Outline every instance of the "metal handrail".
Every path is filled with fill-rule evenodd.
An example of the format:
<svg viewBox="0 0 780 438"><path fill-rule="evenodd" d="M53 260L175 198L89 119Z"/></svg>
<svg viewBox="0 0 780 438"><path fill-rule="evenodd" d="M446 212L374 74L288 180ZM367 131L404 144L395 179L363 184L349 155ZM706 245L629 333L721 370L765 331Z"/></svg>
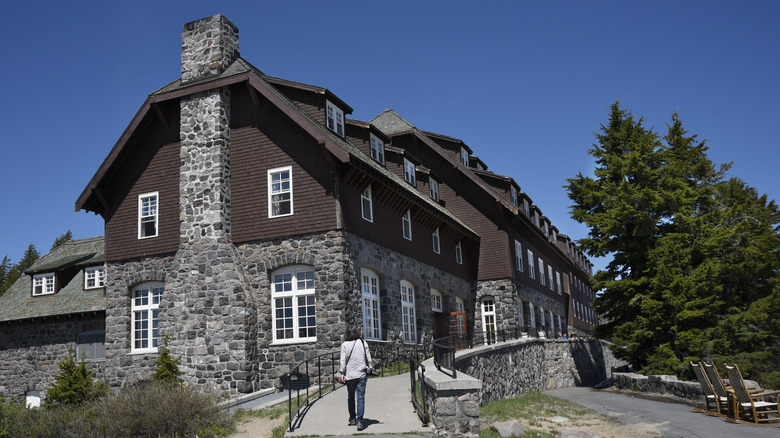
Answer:
<svg viewBox="0 0 780 438"><path fill-rule="evenodd" d="M425 366L421 364L418 358L411 354L410 354L409 359L411 390L411 397L413 406L424 427L427 427L429 423L429 419L427 405L425 402L425 394L423 388L423 384L417 385L417 373L414 371L419 371L420 375L420 382L424 382ZM421 404L417 397L419 389L422 402Z"/></svg>
<svg viewBox="0 0 780 438"><path fill-rule="evenodd" d="M448 336L446 337L437 339L433 343L434 363L437 369L441 371L443 367L451 371L452 373L452 378L457 379L457 371L454 366L454 359L456 348L455 342L456 338L453 336Z"/></svg>
<svg viewBox="0 0 780 438"><path fill-rule="evenodd" d="M323 390L323 380L331 383L326 383L325 390L329 387L331 391L336 389L336 381L335 377L336 369L336 365L339 360L340 351L325 353L301 362L291 369L289 373L285 374L287 378L288 394L288 427L289 431L293 431L294 418L300 420L300 416L301 410L304 406L301 400L301 389L302 383L301 375L306 376L306 390L303 402L307 408L312 400L320 399L324 395ZM317 362L317 370L316 379L318 386L317 391L311 392L309 389L311 377L309 373L309 363ZM327 376L322 373L322 358L327 356L330 360L330 372ZM296 380L296 396L297 406L293 416L292 402L293 398L293 380ZM301 373L302 365L305 369L305 373Z"/></svg>

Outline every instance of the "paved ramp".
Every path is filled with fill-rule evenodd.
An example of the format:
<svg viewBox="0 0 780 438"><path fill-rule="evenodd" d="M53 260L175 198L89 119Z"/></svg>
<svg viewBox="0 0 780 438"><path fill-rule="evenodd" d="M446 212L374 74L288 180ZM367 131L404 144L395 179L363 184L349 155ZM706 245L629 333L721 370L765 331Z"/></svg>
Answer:
<svg viewBox="0 0 780 438"><path fill-rule="evenodd" d="M411 403L410 378L408 373L397 376L369 379L366 386L366 396L364 420L365 429L359 433L366 434L393 434L410 433L421 434L432 433L431 427L423 427ZM341 436L358 434L355 426L348 426L347 395L347 387L342 387L312 403L306 409L293 432L287 432L286 436L321 436L332 435Z"/></svg>

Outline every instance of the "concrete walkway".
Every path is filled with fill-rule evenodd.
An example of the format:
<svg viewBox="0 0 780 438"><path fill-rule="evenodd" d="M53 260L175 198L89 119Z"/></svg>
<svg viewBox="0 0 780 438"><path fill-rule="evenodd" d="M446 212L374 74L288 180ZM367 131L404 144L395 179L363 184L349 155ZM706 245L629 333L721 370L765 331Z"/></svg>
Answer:
<svg viewBox="0 0 780 438"><path fill-rule="evenodd" d="M697 438L734 437L747 438L780 437L780 428L774 427L745 425L728 422L721 418L693 411L691 405L651 400L633 396L624 392L602 391L581 387L571 387L546 391L544 394L564 399L589 408L606 415L616 418L624 424L649 424L665 438Z"/></svg>
<svg viewBox="0 0 780 438"><path fill-rule="evenodd" d="M429 427L423 427L413 408L410 391L410 377L407 373L397 376L369 379L366 386L366 395L364 421L365 429L358 433L355 426L348 426L347 395L347 387L342 387L312 403L306 410L293 432L287 432L285 436L346 436L360 434L389 435L404 434L405 436L431 434L433 430Z"/></svg>

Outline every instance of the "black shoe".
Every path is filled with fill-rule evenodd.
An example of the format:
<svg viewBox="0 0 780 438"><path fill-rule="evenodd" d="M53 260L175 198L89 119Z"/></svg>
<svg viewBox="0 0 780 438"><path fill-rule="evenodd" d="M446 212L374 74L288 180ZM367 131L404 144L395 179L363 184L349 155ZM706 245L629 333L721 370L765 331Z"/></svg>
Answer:
<svg viewBox="0 0 780 438"><path fill-rule="evenodd" d="M348 425L349 426L355 426L357 423L355 419L350 419Z"/></svg>
<svg viewBox="0 0 780 438"><path fill-rule="evenodd" d="M365 428L364 427L362 422L357 422L357 431L361 431Z"/></svg>

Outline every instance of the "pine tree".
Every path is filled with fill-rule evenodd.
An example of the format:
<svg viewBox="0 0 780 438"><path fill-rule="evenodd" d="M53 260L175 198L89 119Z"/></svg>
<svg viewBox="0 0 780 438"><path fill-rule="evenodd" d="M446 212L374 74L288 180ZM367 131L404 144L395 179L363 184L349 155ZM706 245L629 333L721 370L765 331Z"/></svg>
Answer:
<svg viewBox="0 0 780 438"><path fill-rule="evenodd" d="M77 364L74 356L70 350L68 356L59 363L60 373L54 376L55 382L53 386L47 390L45 401L47 405L76 405L99 397L107 393L107 386L103 383L95 383L90 372L87 368L86 363L83 359Z"/></svg>
<svg viewBox="0 0 780 438"><path fill-rule="evenodd" d="M182 380L180 376L184 374L179 368L179 364L182 356L180 355L174 359L171 355L168 346L170 336L165 336L163 339L163 346L158 357L154 362L155 368L152 374L154 382L181 384Z"/></svg>
<svg viewBox="0 0 780 438"><path fill-rule="evenodd" d="M25 270L32 266L39 257L40 259L40 255L36 249L34 244L30 243L22 258L22 259L10 269L0 289L0 296L4 293L21 277Z"/></svg>
<svg viewBox="0 0 780 438"><path fill-rule="evenodd" d="M67 232L59 236L53 243L52 248L51 246L50 252L52 251L63 244L71 240L72 240L72 232L68 229Z"/></svg>
<svg viewBox="0 0 780 438"><path fill-rule="evenodd" d="M10 259L6 256L4 256L0 265L0 297L6 289L2 288L5 283L7 277L11 268L11 263Z"/></svg>

